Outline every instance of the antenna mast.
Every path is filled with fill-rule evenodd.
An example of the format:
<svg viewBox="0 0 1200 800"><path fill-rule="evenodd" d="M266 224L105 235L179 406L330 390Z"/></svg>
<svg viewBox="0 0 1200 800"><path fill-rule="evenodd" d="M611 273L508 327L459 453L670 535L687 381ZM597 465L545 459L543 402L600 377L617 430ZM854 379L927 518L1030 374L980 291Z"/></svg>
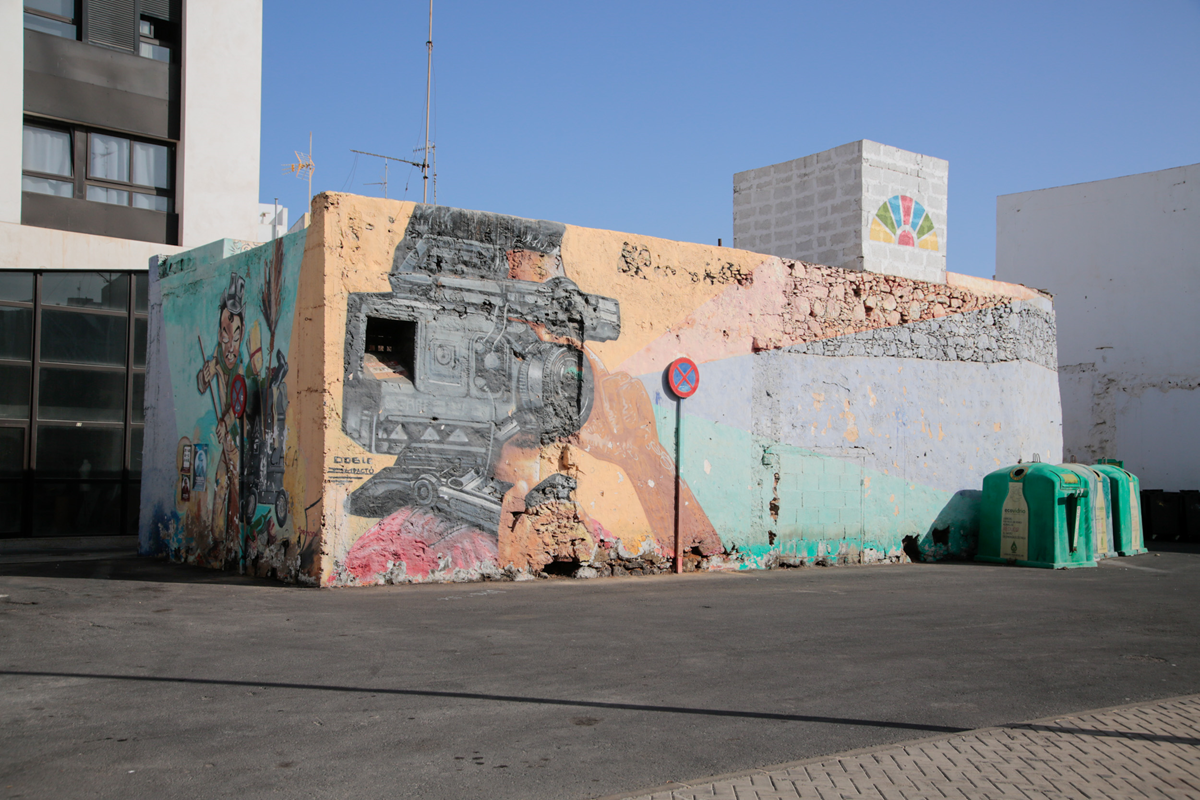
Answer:
<svg viewBox="0 0 1200 800"><path fill-rule="evenodd" d="M430 154L429 126L430 114L432 55L433 50L432 29L433 0L429 1L429 30L427 44L427 93L425 115L425 138L424 155L422 167L423 177L423 203L428 202Z"/></svg>

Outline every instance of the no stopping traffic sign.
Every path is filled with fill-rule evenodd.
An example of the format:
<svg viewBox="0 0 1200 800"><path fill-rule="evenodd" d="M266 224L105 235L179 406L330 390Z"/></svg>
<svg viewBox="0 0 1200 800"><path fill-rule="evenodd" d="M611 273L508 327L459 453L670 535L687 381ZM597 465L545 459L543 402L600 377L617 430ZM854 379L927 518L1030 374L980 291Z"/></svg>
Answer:
<svg viewBox="0 0 1200 800"><path fill-rule="evenodd" d="M243 415L246 407L247 397L247 388L244 377L238 374L233 377L230 392L230 401L232 410L235 416L240 419Z"/></svg>
<svg viewBox="0 0 1200 800"><path fill-rule="evenodd" d="M672 361L667 370L668 384L671 390L680 398L687 398L691 396L697 391L699 383L699 373L697 365L690 358L682 357Z"/></svg>

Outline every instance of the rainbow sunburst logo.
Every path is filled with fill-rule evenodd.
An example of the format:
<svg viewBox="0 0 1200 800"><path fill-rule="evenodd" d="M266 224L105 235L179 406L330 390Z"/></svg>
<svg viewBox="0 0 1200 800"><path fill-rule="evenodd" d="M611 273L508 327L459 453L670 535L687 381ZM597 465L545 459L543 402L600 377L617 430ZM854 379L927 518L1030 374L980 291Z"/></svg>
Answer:
<svg viewBox="0 0 1200 800"><path fill-rule="evenodd" d="M897 195L882 203L871 223L870 240L917 247L938 252L939 245L932 218L921 204L907 195Z"/></svg>

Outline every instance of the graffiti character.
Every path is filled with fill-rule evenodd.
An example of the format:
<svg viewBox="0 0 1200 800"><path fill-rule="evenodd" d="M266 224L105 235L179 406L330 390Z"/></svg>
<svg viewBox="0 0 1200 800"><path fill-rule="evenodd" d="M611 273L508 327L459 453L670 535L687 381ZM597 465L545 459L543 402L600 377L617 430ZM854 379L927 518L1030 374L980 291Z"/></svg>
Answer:
<svg viewBox="0 0 1200 800"><path fill-rule="evenodd" d="M234 412L231 394L233 378L240 373L241 365L240 351L245 329L244 296L244 278L236 274L231 275L229 285L222 294L219 303L218 342L213 351L212 357L206 360L197 375L197 389L201 393L211 392L217 414L216 437L221 456L215 472L214 483L216 492L212 511L214 539L222 542L230 531L237 530L239 519L239 487L240 459L238 442L239 430L237 417Z"/></svg>
<svg viewBox="0 0 1200 800"><path fill-rule="evenodd" d="M195 444L193 447L194 452L193 465L193 489L198 492L205 491L206 487L207 471L207 444Z"/></svg>
<svg viewBox="0 0 1200 800"><path fill-rule="evenodd" d="M288 361L282 350L275 348L275 339L283 301L283 266L284 254L282 240L276 239L271 263L265 265L260 307L269 333L265 364L259 327L256 322L251 328L249 349L251 353L247 373L255 378L253 391L243 420L246 434L244 452L243 517L248 524L253 525L259 504L273 505L277 526L284 526L289 516L289 497L283 485L286 440L287 386L284 380L288 372ZM267 545L274 543L275 536L273 531L266 536ZM274 352L274 364L269 363Z"/></svg>

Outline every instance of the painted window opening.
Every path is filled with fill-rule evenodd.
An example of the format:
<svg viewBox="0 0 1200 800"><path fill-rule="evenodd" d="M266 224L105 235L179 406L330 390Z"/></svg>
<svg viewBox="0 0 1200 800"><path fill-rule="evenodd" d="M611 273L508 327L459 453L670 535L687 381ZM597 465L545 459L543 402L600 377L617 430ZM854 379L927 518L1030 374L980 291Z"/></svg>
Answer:
<svg viewBox="0 0 1200 800"><path fill-rule="evenodd" d="M376 317L367 317L363 369L365 374L379 380L399 381L411 387L415 377L417 326L416 321L398 320Z"/></svg>
<svg viewBox="0 0 1200 800"><path fill-rule="evenodd" d="M422 206L395 254L389 294L350 294L347 331L364 331L360 345L349 335L347 365L355 364L357 346L363 348L363 375L346 374L343 423L346 433L373 453L395 455L395 463L378 470L350 494L348 509L352 515L384 518L406 507L424 509L487 533L494 549L503 496L513 485L502 451L523 450L576 433L590 416L593 394L592 371L578 342L614 340L619 334L619 308L614 300L582 292L557 265L563 225L504 217L501 229L492 230L498 217ZM415 388L371 379L372 361L387 369L385 348L399 340L405 343L392 358L402 365L412 341L412 366L419 365ZM544 282L509 276L525 274L526 261L550 267ZM483 231L479 240L467 241L447 235L463 227ZM423 316L417 325L381 319L415 313ZM444 264L454 264L452 279L445 276Z"/></svg>
<svg viewBox="0 0 1200 800"><path fill-rule="evenodd" d="M871 240L907 246L913 246L937 252L939 248L939 243L933 220L922 204L907 195L895 195L881 205L872 221L870 236Z"/></svg>

